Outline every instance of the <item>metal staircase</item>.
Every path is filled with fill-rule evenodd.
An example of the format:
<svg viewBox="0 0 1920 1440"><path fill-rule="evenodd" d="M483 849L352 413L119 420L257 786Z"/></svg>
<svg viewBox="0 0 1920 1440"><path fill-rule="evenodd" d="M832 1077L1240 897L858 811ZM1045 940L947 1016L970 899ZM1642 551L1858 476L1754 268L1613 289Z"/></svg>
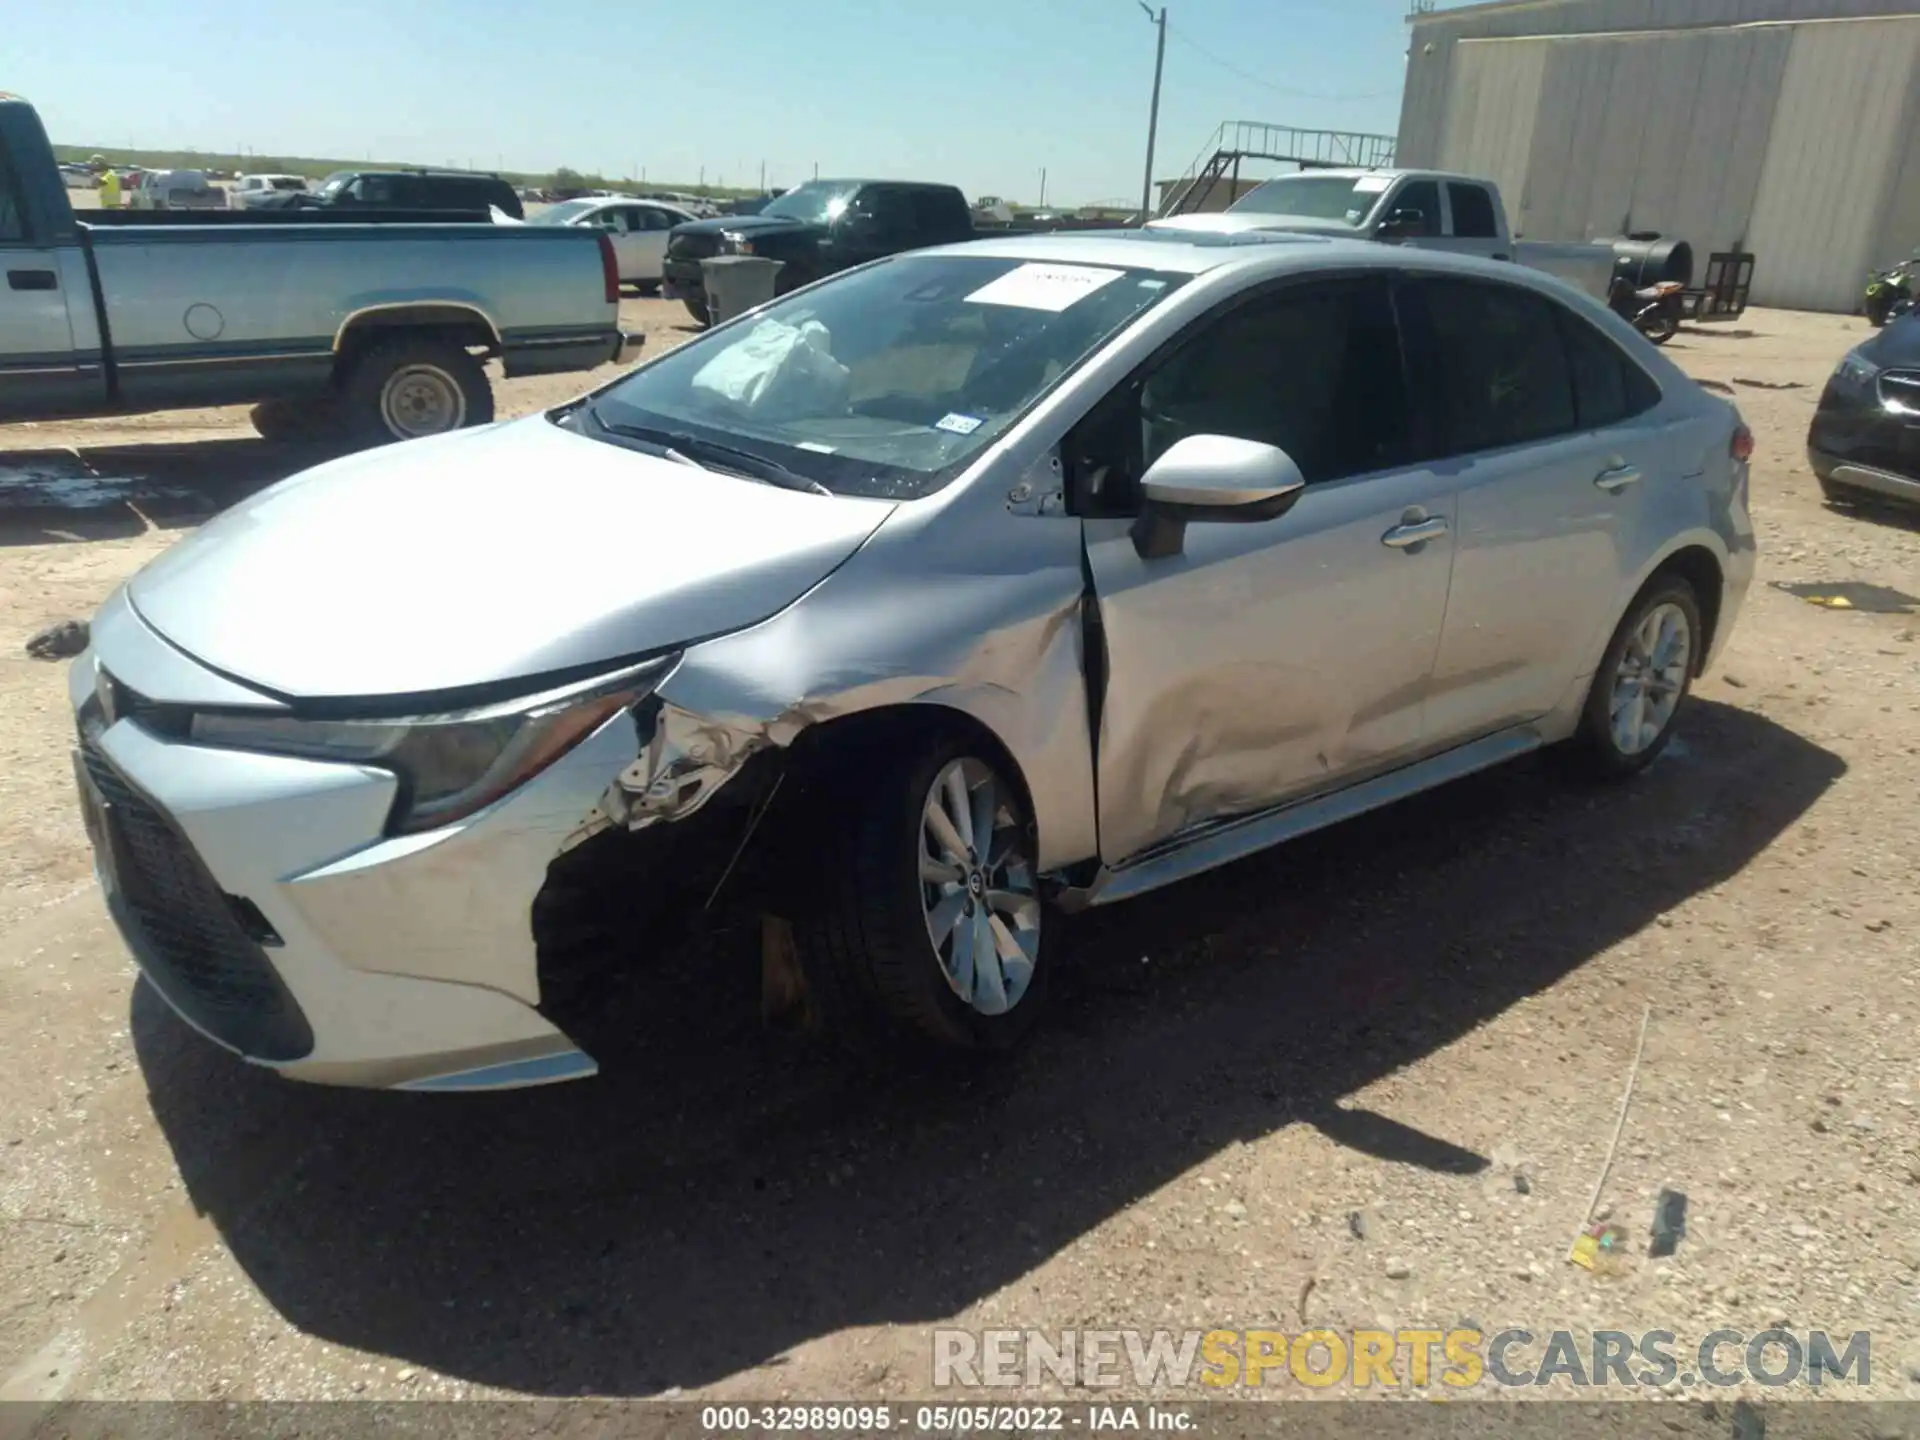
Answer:
<svg viewBox="0 0 1920 1440"><path fill-rule="evenodd" d="M1241 161L1254 160L1293 163L1304 169L1341 167L1386 168L1394 163L1396 140L1393 136L1356 132L1302 129L1259 122L1231 121L1222 123L1203 147L1168 200L1161 203L1159 215L1172 215L1203 208L1223 180L1229 181L1228 196L1237 196Z"/></svg>

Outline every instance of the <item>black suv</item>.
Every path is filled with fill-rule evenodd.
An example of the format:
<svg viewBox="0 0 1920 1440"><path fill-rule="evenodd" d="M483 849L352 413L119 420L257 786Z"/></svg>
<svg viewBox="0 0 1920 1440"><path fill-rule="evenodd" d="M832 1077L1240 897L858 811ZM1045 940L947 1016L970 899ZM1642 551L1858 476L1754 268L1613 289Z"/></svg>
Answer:
<svg viewBox="0 0 1920 1440"><path fill-rule="evenodd" d="M467 172L424 170L345 170L330 174L314 192L290 192L261 201L257 209L313 209L430 212L486 213L492 205L516 219L524 219L524 207L512 185L497 176Z"/></svg>
<svg viewBox="0 0 1920 1440"><path fill-rule="evenodd" d="M784 262L776 283L780 294L829 274L893 253L976 238L970 209L962 192L953 186L901 181L814 180L771 200L758 214L728 216L678 225L671 233L664 263L663 295L681 300L702 325L709 319L701 261L720 254L753 254Z"/></svg>

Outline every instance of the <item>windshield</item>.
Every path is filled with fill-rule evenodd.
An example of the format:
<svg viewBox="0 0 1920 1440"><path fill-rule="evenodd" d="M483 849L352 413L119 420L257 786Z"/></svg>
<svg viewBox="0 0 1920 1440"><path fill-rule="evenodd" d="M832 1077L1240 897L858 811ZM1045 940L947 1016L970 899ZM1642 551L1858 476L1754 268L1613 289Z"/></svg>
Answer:
<svg viewBox="0 0 1920 1440"><path fill-rule="evenodd" d="M583 214L596 208L600 202L592 200L575 200L560 203L552 206L536 215L529 217L529 223L547 225L562 225Z"/></svg>
<svg viewBox="0 0 1920 1440"><path fill-rule="evenodd" d="M339 192L353 177L353 172L335 172L324 179L317 192L321 197L330 197Z"/></svg>
<svg viewBox="0 0 1920 1440"><path fill-rule="evenodd" d="M801 185L768 203L760 213L764 216L792 219L811 224L826 225L842 212L859 186L843 182L813 181Z"/></svg>
<svg viewBox="0 0 1920 1440"><path fill-rule="evenodd" d="M698 441L749 451L835 493L893 499L917 498L937 491L1095 350L1183 283L1187 277L1138 269L1036 263L997 257L916 255L855 271L756 312L753 318L690 342L603 392L589 408L585 434L630 428L699 456Z"/></svg>
<svg viewBox="0 0 1920 1440"><path fill-rule="evenodd" d="M1273 180L1258 186L1229 207L1231 213L1273 214L1332 221L1354 226L1362 224L1390 183L1383 176L1332 176L1294 175Z"/></svg>
<svg viewBox="0 0 1920 1440"><path fill-rule="evenodd" d="M278 191L298 191L304 189L306 182L302 177L273 177L270 181L271 187Z"/></svg>

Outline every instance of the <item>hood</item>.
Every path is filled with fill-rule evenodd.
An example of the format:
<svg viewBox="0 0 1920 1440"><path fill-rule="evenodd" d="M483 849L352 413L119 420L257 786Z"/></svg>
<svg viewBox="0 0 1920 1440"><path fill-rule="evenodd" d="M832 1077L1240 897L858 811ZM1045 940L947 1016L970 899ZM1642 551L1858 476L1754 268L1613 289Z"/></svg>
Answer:
<svg viewBox="0 0 1920 1440"><path fill-rule="evenodd" d="M1184 214L1151 221L1148 228L1163 230L1181 230L1217 234L1237 234L1265 230L1296 232L1314 234L1355 236L1358 232L1352 226L1333 221L1258 212L1229 212Z"/></svg>
<svg viewBox="0 0 1920 1440"><path fill-rule="evenodd" d="M759 235L782 231L794 233L816 231L820 228L807 222L779 216L751 215L738 215L686 222L674 227L673 234L719 237L724 233L750 234Z"/></svg>
<svg viewBox="0 0 1920 1440"><path fill-rule="evenodd" d="M1920 368L1920 313L1895 319L1859 348L1860 352L1881 368Z"/></svg>
<svg viewBox="0 0 1920 1440"><path fill-rule="evenodd" d="M504 682L617 660L751 625L784 608L853 554L893 508L888 502L808 494L679 464L574 434L540 417L364 452L297 475L228 510L139 573L128 586L131 602L148 623L177 647L228 676L292 699L408 696Z"/></svg>

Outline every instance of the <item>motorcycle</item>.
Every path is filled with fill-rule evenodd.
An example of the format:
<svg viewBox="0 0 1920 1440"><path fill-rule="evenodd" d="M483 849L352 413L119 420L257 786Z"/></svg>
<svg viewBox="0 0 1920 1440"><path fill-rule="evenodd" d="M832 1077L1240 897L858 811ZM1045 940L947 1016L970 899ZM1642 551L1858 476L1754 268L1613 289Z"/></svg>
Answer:
<svg viewBox="0 0 1920 1440"><path fill-rule="evenodd" d="M1677 334L1682 316L1684 286L1672 280L1645 287L1636 287L1623 276L1616 275L1611 284L1608 301L1610 307L1633 325L1655 345L1665 345Z"/></svg>
<svg viewBox="0 0 1920 1440"><path fill-rule="evenodd" d="M1872 326L1879 328L1915 309L1915 269L1920 266L1920 257L1915 257L1870 276L1864 295L1863 311Z"/></svg>

